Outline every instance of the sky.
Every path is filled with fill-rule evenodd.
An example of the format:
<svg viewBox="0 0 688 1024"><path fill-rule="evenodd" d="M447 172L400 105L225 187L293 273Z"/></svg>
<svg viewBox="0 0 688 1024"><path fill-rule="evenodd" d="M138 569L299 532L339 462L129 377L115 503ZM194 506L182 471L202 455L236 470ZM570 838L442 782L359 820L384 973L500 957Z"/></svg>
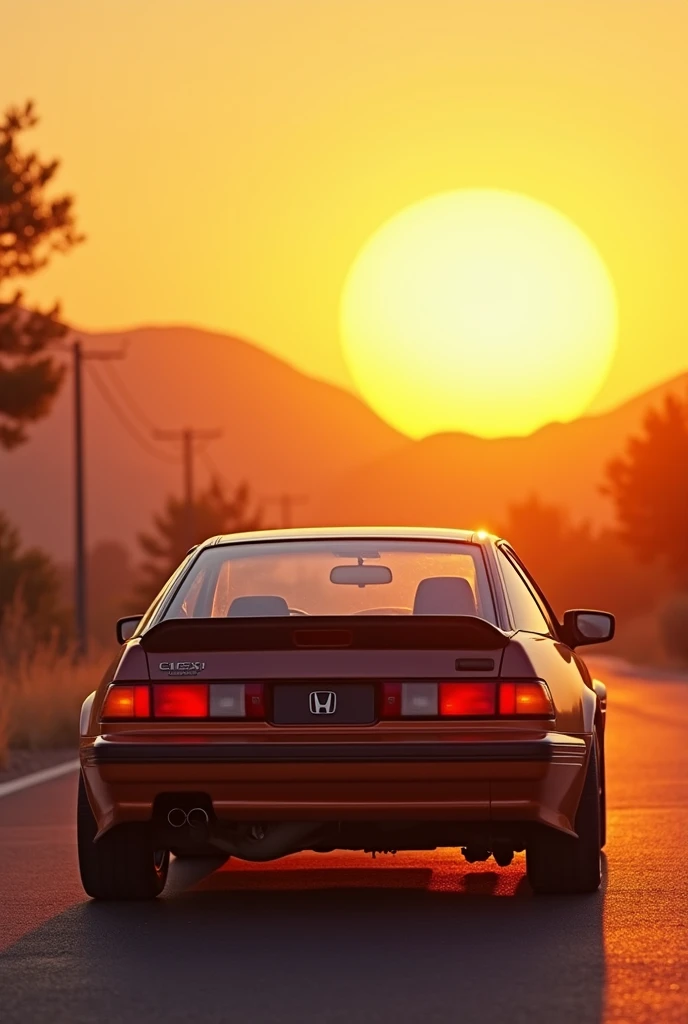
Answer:
<svg viewBox="0 0 688 1024"><path fill-rule="evenodd" d="M688 85L688 4L679 0L148 0L0 0L3 52L0 64L0 107L34 98L43 121L31 139L43 156L61 156L60 184L76 195L79 220L89 242L26 285L27 298L49 302L59 296L67 319L82 328L111 329L158 322L202 325L245 337L314 376L353 388L341 352L337 318L343 282L359 250L379 225L411 203L450 189L498 187L552 204L591 238L613 276L619 303L619 346L612 369L589 411L603 410L688 368L686 281L688 262L688 119L684 114Z"/></svg>

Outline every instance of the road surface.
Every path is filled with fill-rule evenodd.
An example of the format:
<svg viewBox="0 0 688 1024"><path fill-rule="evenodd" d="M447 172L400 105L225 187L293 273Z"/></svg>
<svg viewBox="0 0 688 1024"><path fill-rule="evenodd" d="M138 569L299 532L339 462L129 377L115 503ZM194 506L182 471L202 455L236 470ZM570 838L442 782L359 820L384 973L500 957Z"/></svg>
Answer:
<svg viewBox="0 0 688 1024"><path fill-rule="evenodd" d="M604 891L589 897L533 898L525 880L522 856L507 870L490 863L470 866L450 851L372 859L359 855L299 855L270 866L173 864L166 896L152 904L97 905L84 898L77 877L74 829L75 775L71 775L0 799L0 1001L2 1024L106 1022L113 1024L197 1022L263 1024L436 1024L455 1021L469 1024L599 1024L610 1021L632 1024L685 1024L688 1019L688 889L685 860L688 842L688 682L625 677L597 668L609 687L609 838Z"/></svg>

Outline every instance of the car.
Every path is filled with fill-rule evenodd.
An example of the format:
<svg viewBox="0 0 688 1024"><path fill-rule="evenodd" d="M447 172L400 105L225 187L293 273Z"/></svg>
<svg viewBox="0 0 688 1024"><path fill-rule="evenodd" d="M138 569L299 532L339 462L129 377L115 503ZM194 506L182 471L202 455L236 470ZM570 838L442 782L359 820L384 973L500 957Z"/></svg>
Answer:
<svg viewBox="0 0 688 1024"><path fill-rule="evenodd" d="M268 531L215 537L192 549L144 615L122 618L116 626L120 649L107 674L81 708L78 849L82 883L90 897L107 900L154 899L164 888L172 851L178 858L209 854L263 863L301 851L354 850L374 854L454 848L469 862L493 859L503 867L525 850L527 876L534 893L589 893L599 888L605 831L605 686L592 676L576 649L613 638L614 616L590 609L569 610L559 622L538 586L507 541L483 532L436 529L357 528Z"/></svg>

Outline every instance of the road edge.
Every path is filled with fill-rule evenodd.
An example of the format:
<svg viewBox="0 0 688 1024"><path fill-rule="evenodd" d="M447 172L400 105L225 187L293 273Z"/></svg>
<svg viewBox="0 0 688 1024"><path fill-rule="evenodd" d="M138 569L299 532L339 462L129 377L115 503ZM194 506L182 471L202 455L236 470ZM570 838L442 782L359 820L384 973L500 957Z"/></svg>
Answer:
<svg viewBox="0 0 688 1024"><path fill-rule="evenodd" d="M39 784L51 781L78 769L80 765L78 758L73 758L68 761L24 775L0 784L0 798L4 797Z"/></svg>

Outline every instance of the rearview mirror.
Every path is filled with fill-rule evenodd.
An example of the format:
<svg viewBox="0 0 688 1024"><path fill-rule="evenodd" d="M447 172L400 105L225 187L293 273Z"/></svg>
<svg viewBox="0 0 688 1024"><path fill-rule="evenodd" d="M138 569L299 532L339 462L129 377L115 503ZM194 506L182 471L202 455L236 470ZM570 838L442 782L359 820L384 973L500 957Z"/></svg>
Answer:
<svg viewBox="0 0 688 1024"><path fill-rule="evenodd" d="M387 566L379 565L363 565L345 565L335 566L330 572L330 580L333 584L363 587L370 585L381 585L391 583L393 578L391 570Z"/></svg>
<svg viewBox="0 0 688 1024"><path fill-rule="evenodd" d="M136 616L129 616L121 618L117 621L116 628L116 634L118 642L121 645L128 641L134 634L144 615L138 615Z"/></svg>
<svg viewBox="0 0 688 1024"><path fill-rule="evenodd" d="M571 648L579 646L603 643L612 639L615 632L615 618L611 613L583 609L567 610L564 615L563 626L564 639Z"/></svg>

